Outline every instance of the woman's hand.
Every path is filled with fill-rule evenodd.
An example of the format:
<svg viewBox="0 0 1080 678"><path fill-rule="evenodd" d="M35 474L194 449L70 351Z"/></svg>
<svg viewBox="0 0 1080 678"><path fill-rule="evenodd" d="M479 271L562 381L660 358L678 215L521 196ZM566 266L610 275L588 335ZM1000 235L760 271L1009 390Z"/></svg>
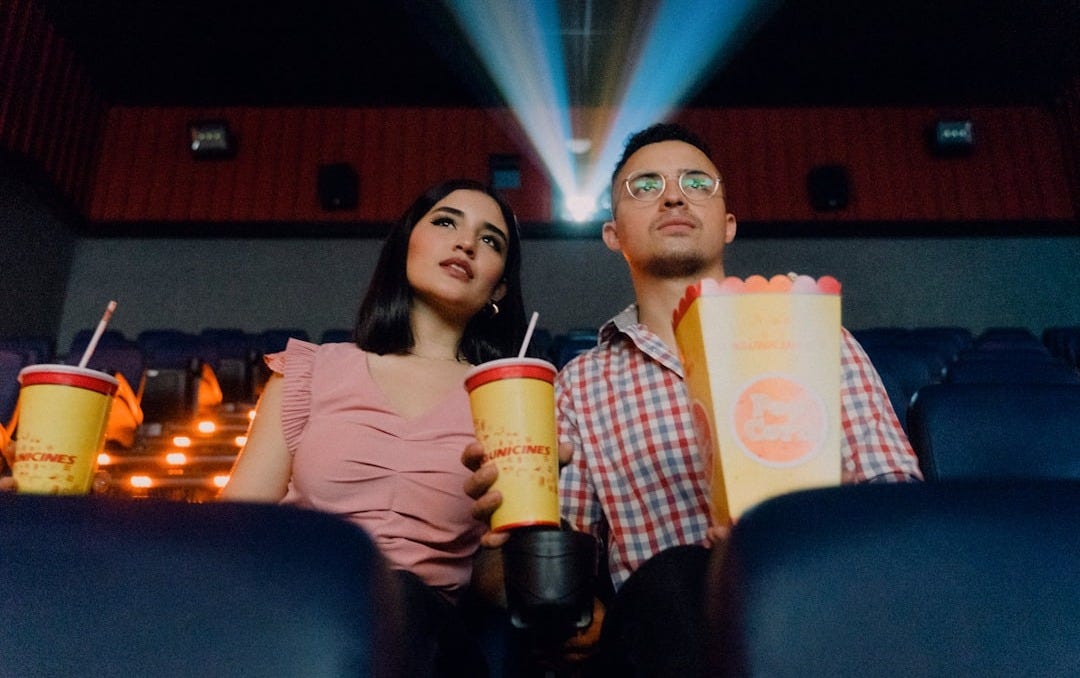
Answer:
<svg viewBox="0 0 1080 678"><path fill-rule="evenodd" d="M498 475L498 467L493 463L485 463L483 445L475 440L464 448L461 458L462 464L474 472L464 482L464 490L467 495L475 500L471 512L474 518L485 523L490 523L490 517L501 504L503 495L497 490L491 489ZM497 533L489 530L481 539L481 545L490 548L496 548L504 545L510 536L506 533ZM570 461L572 454L572 446L560 442L558 455L560 466L564 465Z"/></svg>
<svg viewBox="0 0 1080 678"><path fill-rule="evenodd" d="M490 523L491 514L501 505L502 499L501 493L491 488L498 475L498 467L493 463L485 463L483 446L477 441L473 441L463 451L461 459L463 464L473 472L466 480L464 484L465 493L475 500L471 512L474 518L486 524ZM497 548L505 544L509 537L509 533L498 533L488 530L481 538L481 545L488 548Z"/></svg>

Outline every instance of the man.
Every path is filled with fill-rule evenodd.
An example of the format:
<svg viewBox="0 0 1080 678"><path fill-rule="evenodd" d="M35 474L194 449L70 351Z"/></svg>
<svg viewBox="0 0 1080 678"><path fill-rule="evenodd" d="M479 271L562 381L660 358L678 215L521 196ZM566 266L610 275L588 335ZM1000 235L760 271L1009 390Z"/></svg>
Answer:
<svg viewBox="0 0 1080 678"><path fill-rule="evenodd" d="M704 460L698 452L689 399L672 326L672 314L688 286L706 277L724 279L723 252L736 234L736 218L727 211L721 177L702 140L677 125L659 124L631 136L612 176L612 220L603 226L603 242L626 259L637 301L601 328L597 347L575 358L561 371L556 386L560 442L572 453L559 479L562 515L575 529L591 532L606 546L607 562L615 594L603 618L598 659L606 675L700 675L703 669L704 621L702 606L707 547L725 534L721 527L711 527ZM843 482L900 481L921 479L917 461L890 405L883 385L861 348L845 330L842 341L841 379ZM488 490L496 472L490 465L478 467L482 451L477 444L466 449L462 460L475 471L465 488L477 501L474 514L486 518L502 498ZM498 545L503 537L491 534L484 544Z"/></svg>

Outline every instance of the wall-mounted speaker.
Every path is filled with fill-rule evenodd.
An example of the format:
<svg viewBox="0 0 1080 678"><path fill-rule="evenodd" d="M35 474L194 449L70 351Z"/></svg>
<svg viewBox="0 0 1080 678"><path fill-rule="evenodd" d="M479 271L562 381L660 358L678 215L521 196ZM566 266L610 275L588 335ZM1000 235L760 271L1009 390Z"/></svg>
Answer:
<svg viewBox="0 0 1080 678"><path fill-rule="evenodd" d="M317 184L318 198L322 209L329 211L356 209L358 202L358 174L351 164L343 162L320 165L318 169Z"/></svg>
<svg viewBox="0 0 1080 678"><path fill-rule="evenodd" d="M846 168L841 165L823 165L812 168L807 176L807 185L810 201L813 208L818 211L834 211L846 208L850 198L850 190L848 174Z"/></svg>

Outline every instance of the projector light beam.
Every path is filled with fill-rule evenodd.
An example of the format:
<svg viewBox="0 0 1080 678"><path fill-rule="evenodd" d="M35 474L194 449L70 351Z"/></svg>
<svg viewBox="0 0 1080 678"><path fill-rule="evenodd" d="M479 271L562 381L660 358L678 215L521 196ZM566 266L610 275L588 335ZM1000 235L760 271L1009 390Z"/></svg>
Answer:
<svg viewBox="0 0 1080 678"><path fill-rule="evenodd" d="M564 199L564 217L581 222L594 220L608 186L608 177L628 134L668 117L709 71L730 55L732 47L778 5L779 0L733 0L633 2L606 0L445 0L550 176L555 192ZM594 92L582 93L580 99L600 103L586 114L571 109L563 36L581 36L588 41L584 50L605 72L585 80L598 83ZM564 27L558 7L577 2L585 17L582 27ZM592 10L602 4L613 25L597 27Z"/></svg>

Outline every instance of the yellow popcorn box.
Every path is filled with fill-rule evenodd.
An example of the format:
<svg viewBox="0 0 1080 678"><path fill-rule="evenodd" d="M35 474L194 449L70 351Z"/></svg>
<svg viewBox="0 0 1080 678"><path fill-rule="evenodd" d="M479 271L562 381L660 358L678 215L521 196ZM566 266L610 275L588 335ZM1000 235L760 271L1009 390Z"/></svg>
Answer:
<svg viewBox="0 0 1080 678"><path fill-rule="evenodd" d="M840 396L841 286L835 278L779 275L767 280L760 275L747 278L705 279L689 287L674 314L673 321L691 401L700 448L708 469L714 523L730 524L751 506L767 498L795 490L839 484L841 478L840 423Z"/></svg>

